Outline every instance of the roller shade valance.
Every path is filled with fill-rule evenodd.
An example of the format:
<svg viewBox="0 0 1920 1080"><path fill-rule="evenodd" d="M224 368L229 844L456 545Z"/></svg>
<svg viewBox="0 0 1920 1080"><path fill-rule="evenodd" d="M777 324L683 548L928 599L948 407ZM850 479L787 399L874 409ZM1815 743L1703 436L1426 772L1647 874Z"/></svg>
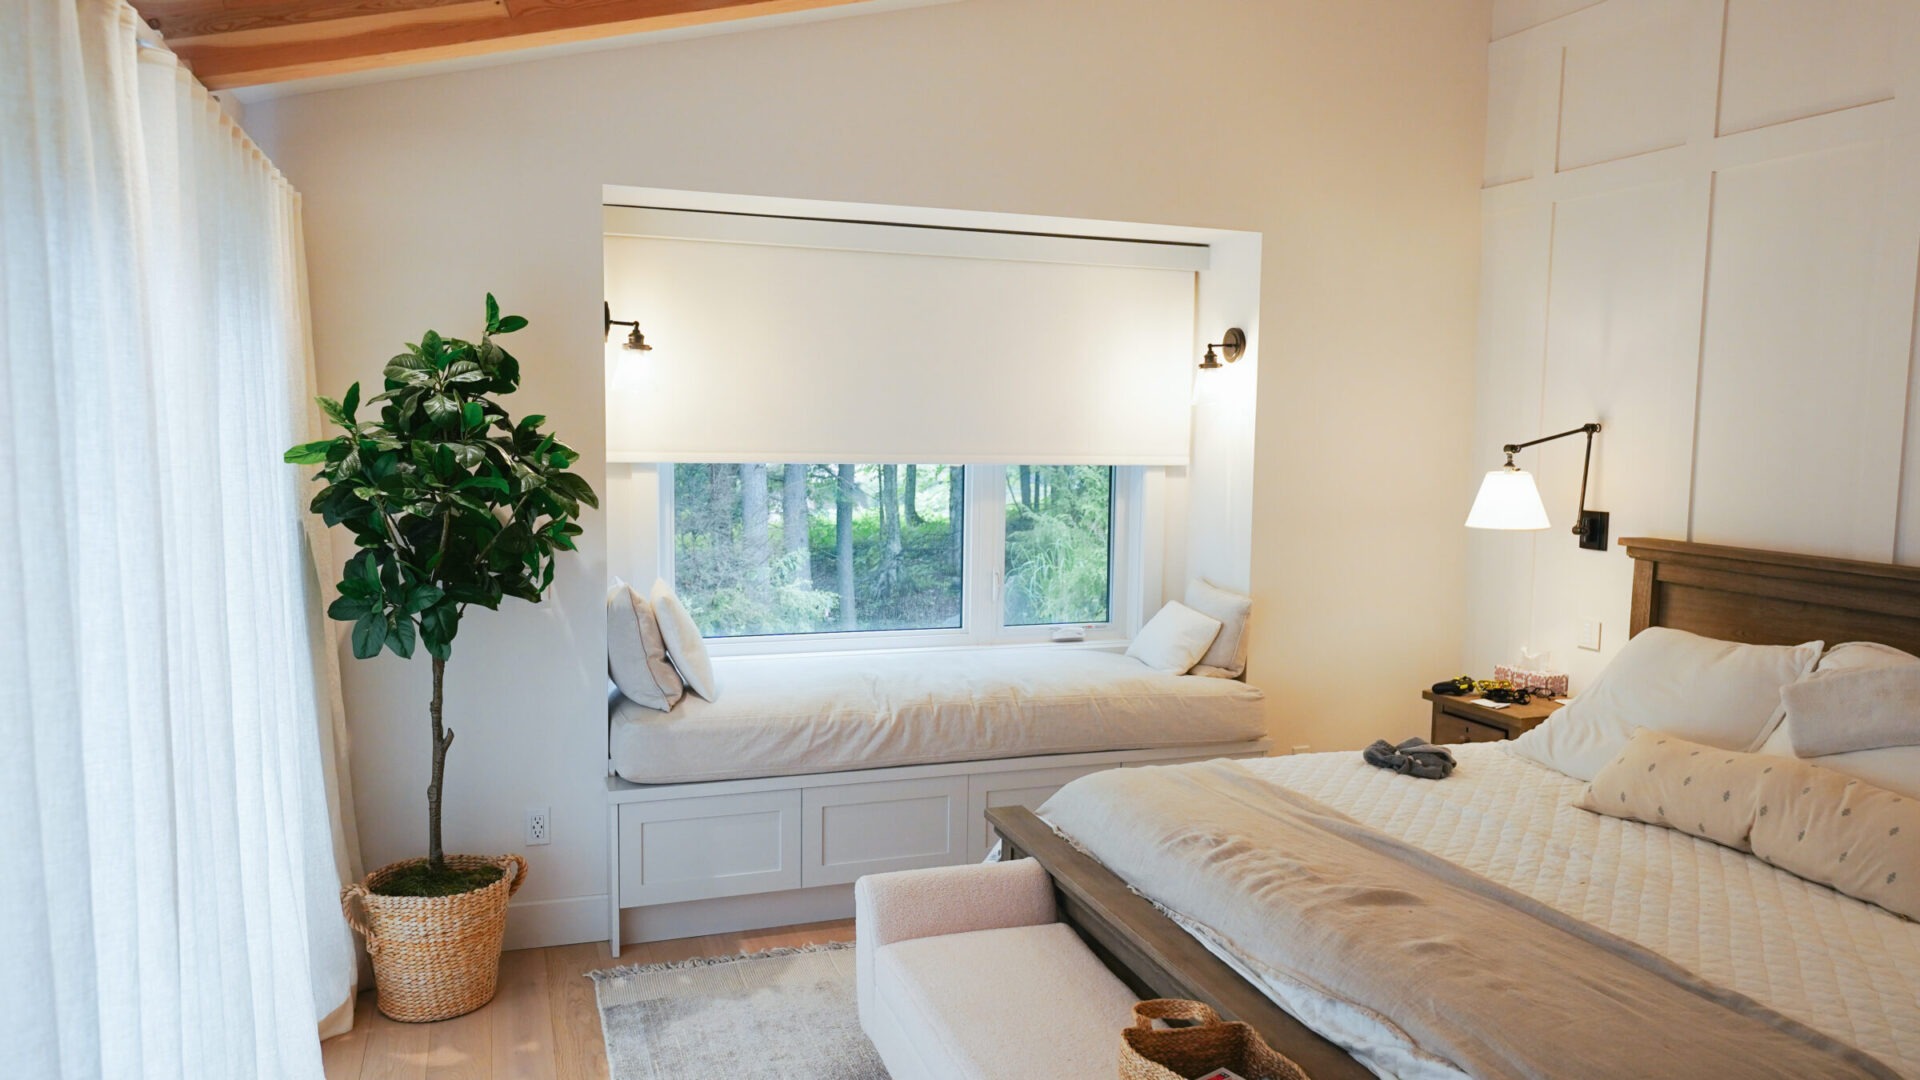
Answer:
<svg viewBox="0 0 1920 1080"><path fill-rule="evenodd" d="M931 461L970 464L1181 464L1187 461L1194 354L1194 270L612 235L606 238L606 288L614 319L638 319L652 352L625 351L617 333L608 347L607 456L615 461Z"/></svg>

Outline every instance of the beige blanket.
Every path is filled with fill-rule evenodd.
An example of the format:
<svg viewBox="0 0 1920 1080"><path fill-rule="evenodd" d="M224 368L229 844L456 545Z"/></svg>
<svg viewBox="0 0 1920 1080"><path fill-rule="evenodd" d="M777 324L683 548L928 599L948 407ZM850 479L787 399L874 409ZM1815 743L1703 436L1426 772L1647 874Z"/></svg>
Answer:
<svg viewBox="0 0 1920 1080"><path fill-rule="evenodd" d="M1416 1045L1476 1077L1672 1077L1681 1080L1746 1077L1891 1077L1895 1074L1870 1057L1739 995L1702 981L1659 956L1273 785L1229 761L1108 771L1071 783L1041 808L1043 818L1149 898L1211 930L1240 957L1391 1020Z"/></svg>

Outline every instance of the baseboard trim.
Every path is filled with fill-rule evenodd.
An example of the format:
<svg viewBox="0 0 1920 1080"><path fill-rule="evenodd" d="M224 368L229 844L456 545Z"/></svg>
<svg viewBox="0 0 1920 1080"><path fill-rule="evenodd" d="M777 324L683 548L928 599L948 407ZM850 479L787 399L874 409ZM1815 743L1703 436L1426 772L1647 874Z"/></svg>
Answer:
<svg viewBox="0 0 1920 1080"><path fill-rule="evenodd" d="M622 941L631 944L851 918L854 911L853 886L849 884L631 908L622 911ZM535 948L607 940L608 898L603 894L511 903L503 944L506 949Z"/></svg>

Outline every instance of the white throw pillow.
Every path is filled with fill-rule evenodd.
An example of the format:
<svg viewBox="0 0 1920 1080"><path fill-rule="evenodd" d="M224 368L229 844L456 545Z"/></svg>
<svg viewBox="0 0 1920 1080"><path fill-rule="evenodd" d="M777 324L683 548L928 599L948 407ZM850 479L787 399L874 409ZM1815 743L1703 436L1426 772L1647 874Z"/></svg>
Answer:
<svg viewBox="0 0 1920 1080"><path fill-rule="evenodd" d="M1511 751L1568 775L1589 781L1624 749L1638 727L1729 750L1750 751L1763 742L1781 710L1780 690L1811 671L1821 655L1821 641L1794 646L1748 645L1702 637L1672 628L1651 627L1631 639L1585 691L1547 720L1511 743Z"/></svg>
<svg viewBox="0 0 1920 1080"><path fill-rule="evenodd" d="M662 580L656 580L650 594L651 605L659 624L668 654L689 688L707 701L717 701L717 686L711 660L698 626L669 586Z"/></svg>
<svg viewBox="0 0 1920 1080"><path fill-rule="evenodd" d="M1865 783L1920 800L1920 746L1900 746L1799 759L1809 764L1840 772ZM1889 646L1873 643L1853 642L1835 646L1819 662L1815 673L1858 670L1920 663L1920 658ZM1794 754L1790 719L1785 719L1760 748L1760 753L1792 758Z"/></svg>
<svg viewBox="0 0 1920 1080"><path fill-rule="evenodd" d="M1196 611L1178 602L1168 602L1137 634L1125 654L1156 670L1177 675L1186 674L1204 655L1223 627L1221 621Z"/></svg>
<svg viewBox="0 0 1920 1080"><path fill-rule="evenodd" d="M608 643L608 673L625 697L642 706L662 711L670 711L684 696L685 684L668 659L663 635L650 606L625 582L616 578L607 595Z"/></svg>
<svg viewBox="0 0 1920 1080"><path fill-rule="evenodd" d="M1221 630L1191 673L1220 678L1237 678L1245 672L1248 650L1248 626L1252 601L1250 597L1222 589L1203 579L1193 579L1186 589L1185 606L1222 622Z"/></svg>

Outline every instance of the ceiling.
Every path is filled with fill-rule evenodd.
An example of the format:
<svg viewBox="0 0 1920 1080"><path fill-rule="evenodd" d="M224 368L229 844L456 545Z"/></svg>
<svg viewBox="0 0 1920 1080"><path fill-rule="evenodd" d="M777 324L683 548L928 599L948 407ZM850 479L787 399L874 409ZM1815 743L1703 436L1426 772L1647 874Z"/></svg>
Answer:
<svg viewBox="0 0 1920 1080"><path fill-rule="evenodd" d="M373 69L494 54L519 49L584 42L602 38L856 5L862 0L130 0L209 89L226 89L369 71Z"/></svg>

